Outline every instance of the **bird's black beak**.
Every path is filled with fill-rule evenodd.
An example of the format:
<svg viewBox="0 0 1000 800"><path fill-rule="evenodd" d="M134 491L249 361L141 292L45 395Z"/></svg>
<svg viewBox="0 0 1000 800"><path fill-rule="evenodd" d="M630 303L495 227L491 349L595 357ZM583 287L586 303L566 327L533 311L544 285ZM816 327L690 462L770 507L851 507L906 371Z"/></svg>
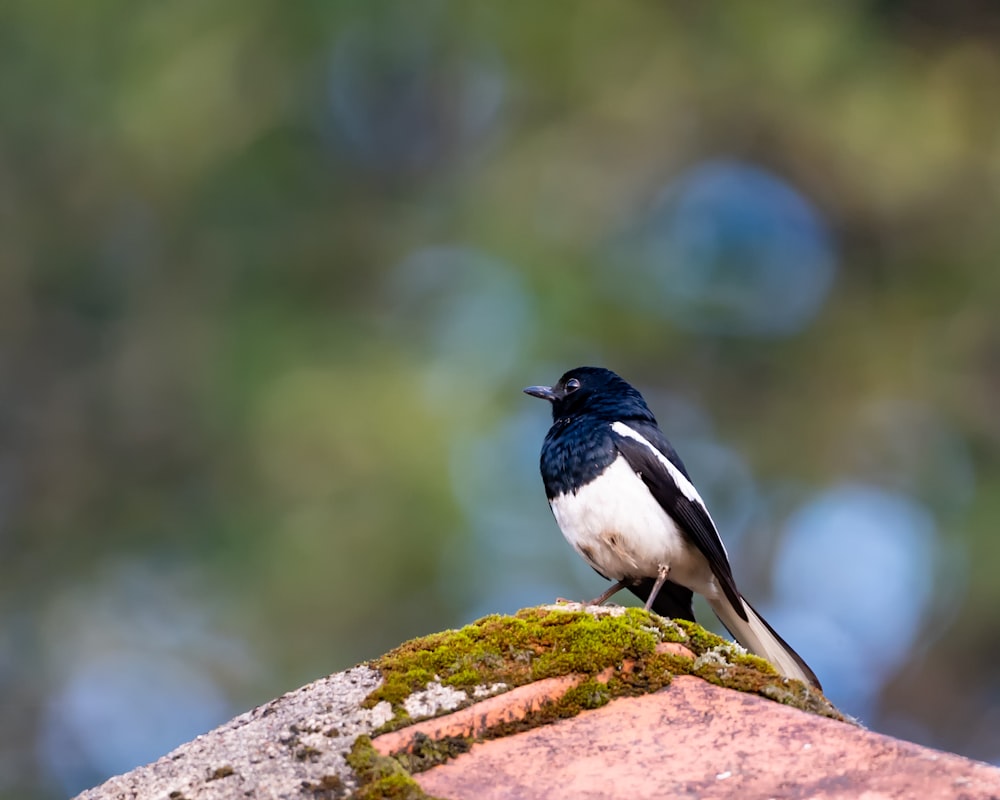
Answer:
<svg viewBox="0 0 1000 800"><path fill-rule="evenodd" d="M551 387L543 386L529 386L523 390L526 394L553 402L558 399Z"/></svg>

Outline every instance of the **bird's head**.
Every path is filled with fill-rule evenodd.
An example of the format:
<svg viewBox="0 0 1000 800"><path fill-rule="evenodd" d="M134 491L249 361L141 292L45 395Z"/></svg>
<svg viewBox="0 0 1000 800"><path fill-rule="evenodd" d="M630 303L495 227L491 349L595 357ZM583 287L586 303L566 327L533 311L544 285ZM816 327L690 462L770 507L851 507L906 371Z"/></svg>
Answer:
<svg viewBox="0 0 1000 800"><path fill-rule="evenodd" d="M525 393L551 402L554 420L590 415L611 421L637 418L655 421L641 394L617 374L607 369L596 367L579 367L566 372L554 386L531 386L524 389Z"/></svg>

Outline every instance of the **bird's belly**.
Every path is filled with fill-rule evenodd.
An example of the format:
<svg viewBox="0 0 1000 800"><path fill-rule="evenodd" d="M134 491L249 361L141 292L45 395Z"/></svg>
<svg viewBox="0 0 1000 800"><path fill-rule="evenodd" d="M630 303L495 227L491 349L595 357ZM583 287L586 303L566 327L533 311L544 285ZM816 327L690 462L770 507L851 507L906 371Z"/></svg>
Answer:
<svg viewBox="0 0 1000 800"><path fill-rule="evenodd" d="M668 567L670 580L707 596L715 596L717 589L707 561L694 544L689 542L632 468L620 457L595 479L573 493L565 493L552 499L550 503L555 518L564 536L583 558L607 578L615 580L655 577L661 565Z"/></svg>

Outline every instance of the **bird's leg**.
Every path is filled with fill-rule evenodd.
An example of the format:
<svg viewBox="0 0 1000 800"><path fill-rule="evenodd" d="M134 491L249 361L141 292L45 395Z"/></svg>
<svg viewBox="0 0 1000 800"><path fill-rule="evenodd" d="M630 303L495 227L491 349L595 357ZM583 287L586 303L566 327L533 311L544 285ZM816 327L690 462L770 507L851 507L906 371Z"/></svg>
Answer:
<svg viewBox="0 0 1000 800"><path fill-rule="evenodd" d="M585 605L601 605L618 592L629 585L630 581L627 579L622 579L616 583L603 593L599 597L585 603Z"/></svg>
<svg viewBox="0 0 1000 800"><path fill-rule="evenodd" d="M649 611L656 598L667 578L669 571L669 565L658 564L657 577L651 590L644 607L645 611Z"/></svg>

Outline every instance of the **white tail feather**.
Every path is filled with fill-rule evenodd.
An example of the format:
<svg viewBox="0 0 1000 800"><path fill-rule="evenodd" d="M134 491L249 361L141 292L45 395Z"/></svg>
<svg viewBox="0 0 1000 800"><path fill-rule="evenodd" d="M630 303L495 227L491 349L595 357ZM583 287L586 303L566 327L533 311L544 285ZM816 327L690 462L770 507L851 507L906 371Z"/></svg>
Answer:
<svg viewBox="0 0 1000 800"><path fill-rule="evenodd" d="M820 684L812 671L791 647L787 645L759 614L743 599L743 606L749 620L743 620L723 594L716 599L709 601L713 610L723 624L740 644L752 653L769 661L782 675L802 681L819 689Z"/></svg>

